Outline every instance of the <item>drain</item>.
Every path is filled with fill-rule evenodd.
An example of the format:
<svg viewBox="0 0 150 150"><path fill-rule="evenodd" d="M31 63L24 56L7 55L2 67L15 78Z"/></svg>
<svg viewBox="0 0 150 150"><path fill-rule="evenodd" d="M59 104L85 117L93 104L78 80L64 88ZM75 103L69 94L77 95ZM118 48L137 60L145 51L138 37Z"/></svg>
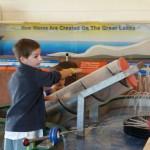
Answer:
<svg viewBox="0 0 150 150"><path fill-rule="evenodd" d="M150 137L150 116L136 116L134 117L129 118L123 121L125 122L123 122L124 128L124 132L129 135L139 138L141 138L146 139Z"/></svg>

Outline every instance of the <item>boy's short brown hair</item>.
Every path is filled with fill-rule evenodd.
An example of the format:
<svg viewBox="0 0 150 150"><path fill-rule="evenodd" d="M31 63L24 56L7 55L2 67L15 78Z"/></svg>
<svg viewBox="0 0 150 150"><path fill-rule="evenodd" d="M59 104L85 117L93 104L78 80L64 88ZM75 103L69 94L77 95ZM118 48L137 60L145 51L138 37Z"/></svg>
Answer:
<svg viewBox="0 0 150 150"><path fill-rule="evenodd" d="M14 44L13 51L17 60L20 62L20 57L22 56L26 58L28 58L30 56L31 52L39 48L40 48L40 46L38 42L34 40L30 39L22 38L24 39L20 39L15 45Z"/></svg>

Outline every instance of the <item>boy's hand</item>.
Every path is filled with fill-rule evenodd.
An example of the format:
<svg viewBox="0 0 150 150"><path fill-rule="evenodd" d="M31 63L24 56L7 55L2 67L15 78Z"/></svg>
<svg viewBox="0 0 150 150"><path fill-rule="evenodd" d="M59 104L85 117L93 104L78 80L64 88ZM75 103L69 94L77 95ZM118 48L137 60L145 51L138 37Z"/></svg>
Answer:
<svg viewBox="0 0 150 150"><path fill-rule="evenodd" d="M72 76L74 74L83 72L82 71L82 69L80 68L71 68L67 69L62 69L64 70L60 71L61 75L61 79L64 79L69 76Z"/></svg>
<svg viewBox="0 0 150 150"><path fill-rule="evenodd" d="M82 69L80 68L70 68L70 69L72 72L72 74L79 73L83 72L82 71Z"/></svg>
<svg viewBox="0 0 150 150"><path fill-rule="evenodd" d="M49 95L44 97L45 101L53 100L57 100L57 97L53 95Z"/></svg>

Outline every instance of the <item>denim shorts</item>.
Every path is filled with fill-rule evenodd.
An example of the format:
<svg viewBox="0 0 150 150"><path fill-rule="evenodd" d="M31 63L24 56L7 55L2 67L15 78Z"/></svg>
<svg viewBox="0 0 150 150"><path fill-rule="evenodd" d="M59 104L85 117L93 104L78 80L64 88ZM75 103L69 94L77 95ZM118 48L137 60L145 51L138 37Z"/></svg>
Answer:
<svg viewBox="0 0 150 150"><path fill-rule="evenodd" d="M16 140L6 139L5 137L4 142L4 150L32 150L33 148L33 144L32 143L27 147L26 148L23 144L23 140L24 138Z"/></svg>

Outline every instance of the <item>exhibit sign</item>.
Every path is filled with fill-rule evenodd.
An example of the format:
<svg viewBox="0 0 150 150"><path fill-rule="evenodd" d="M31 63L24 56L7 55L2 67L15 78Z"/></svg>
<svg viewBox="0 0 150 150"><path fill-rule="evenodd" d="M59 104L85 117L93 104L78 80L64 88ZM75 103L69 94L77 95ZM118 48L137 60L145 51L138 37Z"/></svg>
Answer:
<svg viewBox="0 0 150 150"><path fill-rule="evenodd" d="M41 46L42 52L42 56L59 57L65 57L66 53L68 53L70 57L77 58L117 58L121 56L132 59L138 58L142 58L146 59L149 58L150 36L150 24L126 23L102 23L96 22L66 23L40 23L16 23L0 24L0 55L13 55L12 50L13 45L21 38L30 38L35 40L39 42Z"/></svg>

